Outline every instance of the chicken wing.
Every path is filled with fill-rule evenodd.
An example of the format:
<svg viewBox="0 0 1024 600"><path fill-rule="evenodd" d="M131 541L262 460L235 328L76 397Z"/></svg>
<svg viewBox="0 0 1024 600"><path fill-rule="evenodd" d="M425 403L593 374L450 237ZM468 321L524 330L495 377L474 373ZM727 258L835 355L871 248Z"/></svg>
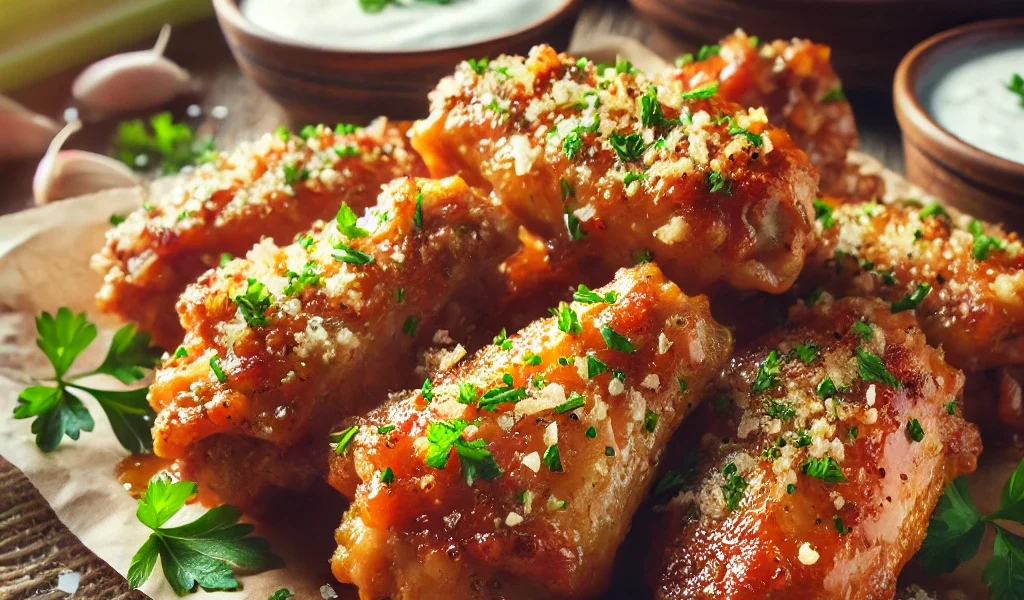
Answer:
<svg viewBox="0 0 1024 600"><path fill-rule="evenodd" d="M331 563L338 580L357 584L362 599L521 599L594 597L607 585L615 552L651 482L657 455L731 352L731 335L711 319L706 297L688 298L652 264L621 270L609 286L576 294L577 301L554 310L557 316L534 322L516 335L480 350L472 359L425 382L422 389L399 394L343 432L353 441L337 450L342 456L333 464L333 484L355 497L336 535L339 546Z"/></svg>
<svg viewBox="0 0 1024 600"><path fill-rule="evenodd" d="M172 192L145 205L108 233L105 247L91 259L93 268L104 275L104 283L97 295L99 309L136 321L164 348L173 348L184 336L173 309L182 291L207 269L217 265L223 253L242 255L264 236L285 243L320 219L332 218L343 201L358 211L374 203L382 185L396 177L425 175L425 166L406 141L407 126L380 119L368 128L338 133L321 126L297 136L284 132L266 136L200 167Z"/></svg>
<svg viewBox="0 0 1024 600"><path fill-rule="evenodd" d="M456 177L443 180L399 179L386 187L376 206L359 219L344 205L335 221L283 248L266 239L255 246L245 259L236 259L206 273L183 294L177 308L187 334L180 349L158 369L148 399L155 410L154 449L159 456L185 460L185 469L227 501L247 506L268 485L301 487L323 472L323 450L329 428L343 418L374 407L415 355L415 342L434 333L437 315L451 304L478 302L500 284L497 266L516 246L515 231L500 210Z"/></svg>
<svg viewBox="0 0 1024 600"><path fill-rule="evenodd" d="M819 172L822 190L847 196L852 193L862 197L864 189L848 189L852 174L847 165L847 152L857 146L858 135L852 109L843 92L840 79L832 69L830 47L805 40L778 40L762 45L757 38L748 36L740 29L714 46L705 46L695 61L691 54L680 58L676 68L661 76L679 82L688 90L702 87L711 82L719 82L719 94L725 99L747 107L763 107L771 123L786 130L798 146L805 151ZM879 189L871 189L865 199L879 196Z"/></svg>
<svg viewBox="0 0 1024 600"><path fill-rule="evenodd" d="M660 87L626 63L599 71L591 62L560 55L548 46L538 46L526 57L503 56L489 62L463 63L431 93L431 116L413 126L412 142L435 176L459 173L472 183L492 190L532 233L541 237L549 248L552 261L598 260L612 269L635 264L638 257L654 258L667 275L690 293L722 279L739 288L783 292L795 280L814 241L810 204L818 186L813 167L785 132L768 124L763 110L746 110L715 97L715 86L684 93L678 84Z"/></svg>
<svg viewBox="0 0 1024 600"><path fill-rule="evenodd" d="M806 295L823 288L834 296L877 296L891 303L894 311L915 309L921 326L932 345L942 346L951 365L971 371L989 367L1024 364L1024 257L1018 235L932 205L923 207L916 201L889 203L837 203L827 199L817 204L822 242L809 259L797 289Z"/></svg>
<svg viewBox="0 0 1024 600"><path fill-rule="evenodd" d="M974 469L981 449L978 431L961 416L956 401L964 381L962 373L945 363L941 352L928 346L910 313L892 314L888 304L875 299L849 298L833 303L826 299L811 309L795 306L788 324L737 354L723 376L722 387L701 405L699 459L690 476L675 471L659 482L660 492L674 495L657 518L652 570L656 598L663 600L713 598L723 600L778 598L872 600L893 598L898 573L923 541L931 512L949 481Z"/></svg>

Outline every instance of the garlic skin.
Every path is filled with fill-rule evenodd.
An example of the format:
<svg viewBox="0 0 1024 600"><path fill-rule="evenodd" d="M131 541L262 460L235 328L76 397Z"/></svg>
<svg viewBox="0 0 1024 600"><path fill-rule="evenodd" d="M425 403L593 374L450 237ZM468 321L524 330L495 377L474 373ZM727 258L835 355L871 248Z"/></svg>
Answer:
<svg viewBox="0 0 1024 600"><path fill-rule="evenodd" d="M163 55L171 33L171 26L164 25L153 49L116 54L94 63L85 69L72 83L72 95L81 107L93 113L104 115L140 110L164 104L178 95L192 90L191 78L188 72Z"/></svg>
<svg viewBox="0 0 1024 600"><path fill-rule="evenodd" d="M32 111L5 96L0 95L0 133L0 162L28 158L43 155L50 143L61 128L55 121Z"/></svg>
<svg viewBox="0 0 1024 600"><path fill-rule="evenodd" d="M132 187L140 184L138 177L125 165L119 161L101 154L77 150L60 150L64 143L73 134L81 129L82 123L76 120L67 124L51 142L47 151L37 167L33 180L33 193L36 204L40 205L72 197L120 187Z"/></svg>

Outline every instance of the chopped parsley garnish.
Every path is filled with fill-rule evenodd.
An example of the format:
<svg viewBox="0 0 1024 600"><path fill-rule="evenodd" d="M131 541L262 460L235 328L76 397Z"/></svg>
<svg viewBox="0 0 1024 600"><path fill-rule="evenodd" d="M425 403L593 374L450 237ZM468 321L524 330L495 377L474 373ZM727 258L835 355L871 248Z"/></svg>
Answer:
<svg viewBox="0 0 1024 600"><path fill-rule="evenodd" d="M859 428L856 426L852 426L848 431L848 435L851 440L855 440L858 438L859 434Z"/></svg>
<svg viewBox="0 0 1024 600"><path fill-rule="evenodd" d="M766 415L772 418L783 420L788 420L793 419L796 415L796 411L793 407L786 403L770 398L764 404Z"/></svg>
<svg viewBox="0 0 1024 600"><path fill-rule="evenodd" d="M643 426L644 430L652 433L656 430L659 419L658 415L651 410L647 410L643 422Z"/></svg>
<svg viewBox="0 0 1024 600"><path fill-rule="evenodd" d="M288 279L288 283L283 292L284 295L296 295L300 293L308 287L315 287L321 284L321 275L317 272L318 266L315 261L309 261L304 265L301 273L296 273L290 270L286 272Z"/></svg>
<svg viewBox="0 0 1024 600"><path fill-rule="evenodd" d="M493 412L497 410L497 406L504 403L516 403L526 398L527 394L525 387L513 387L513 377L507 373L502 377L504 385L493 388L484 393L480 399L478 405L481 410L487 410Z"/></svg>
<svg viewBox="0 0 1024 600"><path fill-rule="evenodd" d="M541 364L542 358L538 355L532 352L527 352L523 358L523 363L530 366L536 366Z"/></svg>
<svg viewBox="0 0 1024 600"><path fill-rule="evenodd" d="M697 53L696 58L699 61L707 60L707 59L718 55L720 51L720 46L716 44L714 45L702 45Z"/></svg>
<svg viewBox="0 0 1024 600"><path fill-rule="evenodd" d="M613 303L617 301L618 297L618 292L614 291L610 291L602 295L592 290L583 284L579 284L577 290L573 295L573 299L578 302L586 304L602 303Z"/></svg>
<svg viewBox="0 0 1024 600"><path fill-rule="evenodd" d="M1019 102L1021 107L1024 108L1024 78L1018 73L1014 73L1007 85L1007 89L1020 97Z"/></svg>
<svg viewBox="0 0 1024 600"><path fill-rule="evenodd" d="M360 238L368 235L369 231L356 225L358 218L355 212L343 201L335 218L339 232L349 238Z"/></svg>
<svg viewBox="0 0 1024 600"><path fill-rule="evenodd" d="M634 263L637 265L653 262L653 252L649 250L643 249L635 252L634 255Z"/></svg>
<svg viewBox="0 0 1024 600"><path fill-rule="evenodd" d="M885 367L880 357L873 353L858 347L855 351L858 365L858 372L861 378L866 381L874 381L884 383L894 388L899 388L901 384Z"/></svg>
<svg viewBox="0 0 1024 600"><path fill-rule="evenodd" d="M388 425L378 426L377 431L378 435L385 435L396 429L396 425L392 425Z"/></svg>
<svg viewBox="0 0 1024 600"><path fill-rule="evenodd" d="M475 402L479 394L477 387L473 384L469 382L464 382L459 384L459 392L457 397L457 401L462 404L471 404Z"/></svg>
<svg viewBox="0 0 1024 600"><path fill-rule="evenodd" d="M304 233L299 237L297 241L302 248L307 250L315 244L314 238L308 233Z"/></svg>
<svg viewBox="0 0 1024 600"><path fill-rule="evenodd" d="M352 426L339 432L330 434L329 439L332 444L334 444L334 451L336 455L342 455L347 447L349 446L358 432L358 426Z"/></svg>
<svg viewBox="0 0 1024 600"><path fill-rule="evenodd" d="M291 135L290 131L287 127L282 125L275 130L275 134L281 141L286 142L288 141Z"/></svg>
<svg viewBox="0 0 1024 600"><path fill-rule="evenodd" d="M108 220L111 226L116 226L124 222L128 218L124 215L114 213L110 215Z"/></svg>
<svg viewBox="0 0 1024 600"><path fill-rule="evenodd" d="M445 469L453 447L460 460L461 470L467 484L471 486L478 477L490 482L503 473L487 447L484 439L468 441L462 437L463 430L470 425L466 420L458 419L448 422L441 421L429 423L427 429L428 448L425 462L428 466L439 469Z"/></svg>
<svg viewBox="0 0 1024 600"><path fill-rule="evenodd" d="M657 97L657 88L652 85L645 94L639 98L639 115L641 122L644 126L650 126L654 127L669 126L680 123L678 120L664 118L662 106Z"/></svg>
<svg viewBox="0 0 1024 600"><path fill-rule="evenodd" d="M487 109L500 115L502 115L508 112L505 108L501 106L497 98L493 98L491 102L484 107Z"/></svg>
<svg viewBox="0 0 1024 600"><path fill-rule="evenodd" d="M307 140L312 137L317 133L317 126L309 124L307 124L300 130L299 135L302 139Z"/></svg>
<svg viewBox="0 0 1024 600"><path fill-rule="evenodd" d="M753 393L761 393L775 387L781 385L780 374L780 363L778 351L773 349L768 354L765 359L759 366L752 388Z"/></svg>
<svg viewBox="0 0 1024 600"><path fill-rule="evenodd" d="M842 483L847 481L841 469L836 461L832 457L816 458L812 457L803 463L801 469L804 474L829 483Z"/></svg>
<svg viewBox="0 0 1024 600"><path fill-rule="evenodd" d="M632 183L636 181L643 181L646 177L646 172L627 172L623 179L623 185L628 186Z"/></svg>
<svg viewBox="0 0 1024 600"><path fill-rule="evenodd" d="M496 345L502 350L511 350L513 343L508 337L507 333L505 328L502 328L497 336L494 337L492 341Z"/></svg>
<svg viewBox="0 0 1024 600"><path fill-rule="evenodd" d="M808 307L813 307L821 298L825 291L821 288L817 288L808 294L805 302Z"/></svg>
<svg viewBox="0 0 1024 600"><path fill-rule="evenodd" d="M925 436L925 432L919 420L911 416L908 420L906 428L907 434L910 439L915 442L921 442Z"/></svg>
<svg viewBox="0 0 1024 600"><path fill-rule="evenodd" d="M595 356L589 354L586 358L587 362L586 366L587 376L589 380L599 374L609 371L609 366Z"/></svg>
<svg viewBox="0 0 1024 600"><path fill-rule="evenodd" d="M851 332L859 337L863 341L870 341L873 336L873 330L870 323L860 320L851 325Z"/></svg>
<svg viewBox="0 0 1024 600"><path fill-rule="evenodd" d="M585 436L588 438L592 439L596 438L597 432L596 433L596 428L594 426L590 426L585 432Z"/></svg>
<svg viewBox="0 0 1024 600"><path fill-rule="evenodd" d="M717 120L718 124L725 123L728 125L727 133L732 136L740 135L744 137L755 147L760 147L763 142L761 136L739 126L734 118L728 115L724 115Z"/></svg>
<svg viewBox="0 0 1024 600"><path fill-rule="evenodd" d="M624 135L614 132L609 136L609 142L616 153L619 160L624 163L638 160L642 155L646 148L642 135L636 133L632 133Z"/></svg>
<svg viewBox="0 0 1024 600"><path fill-rule="evenodd" d="M433 385L431 379L427 378L424 381L421 387L421 393L424 399L429 403L435 396L433 392Z"/></svg>
<svg viewBox="0 0 1024 600"><path fill-rule="evenodd" d="M937 217L942 216L949 217L948 213L939 203L933 203L919 211L919 217L921 220L933 216Z"/></svg>
<svg viewBox="0 0 1024 600"><path fill-rule="evenodd" d="M922 282L910 293L906 295L901 299L895 302L891 306L891 311L893 314L905 311L915 309L919 306L931 291L931 286L927 283Z"/></svg>
<svg viewBox="0 0 1024 600"><path fill-rule="evenodd" d="M354 145L346 145L344 146L337 146L332 148L335 154L340 158L348 158L362 155L360 149Z"/></svg>
<svg viewBox="0 0 1024 600"><path fill-rule="evenodd" d="M810 446L812 442L810 435L807 431L800 431L795 434L795 438L792 441L794 447L799 448Z"/></svg>
<svg viewBox="0 0 1024 600"><path fill-rule="evenodd" d="M242 511L230 505L221 505L211 509L193 521L172 527L163 526L183 508L187 500L198 492L197 484L186 481L174 482L165 474L150 481L142 498L138 502L137 519L153 532L132 558L127 575L128 582L133 589L138 588L149 579L159 558L165 578L178 597L191 593L199 586L206 590L237 590L242 586L233 574L235 570L253 572L283 566L283 560L272 552L268 542L263 538L249 536L255 527L246 523L239 523ZM288 598L276 592L278 598Z"/></svg>
<svg viewBox="0 0 1024 600"><path fill-rule="evenodd" d="M560 180L561 197L563 202L571 197L575 197L575 191L566 179L562 178Z"/></svg>
<svg viewBox="0 0 1024 600"><path fill-rule="evenodd" d="M296 597L291 591L286 588L279 589L269 596L267 600L288 600Z"/></svg>
<svg viewBox="0 0 1024 600"><path fill-rule="evenodd" d="M423 211L422 213L423 196L422 192L418 192L416 197L416 201L413 218L414 223L416 227L422 229L423 227Z"/></svg>
<svg viewBox="0 0 1024 600"><path fill-rule="evenodd" d="M394 473L391 467L385 467L385 469L381 472L380 479L381 482L386 485L390 485L394 481L395 477Z"/></svg>
<svg viewBox="0 0 1024 600"><path fill-rule="evenodd" d="M35 418L31 425L36 445L44 452L51 452L57 448L65 435L74 440L79 439L81 431L93 431L94 420L80 399L80 393L93 397L106 414L121 445L130 452L139 453L152 448L151 429L155 416L146 399L148 387L124 391L99 390L78 385L75 381L85 376L101 374L110 376L125 384L137 382L145 377L145 370L154 368L160 361L161 351L150 345L150 334L139 332L135 324L126 324L115 332L106 355L100 366L88 372L69 376L68 372L76 359L97 337L97 327L88 321L84 313L75 315L69 309L61 307L54 316L45 311L36 319L37 343L55 371L51 380L34 382L20 392L12 415L17 419Z"/></svg>
<svg viewBox="0 0 1024 600"><path fill-rule="evenodd" d="M979 220L975 219L970 222L967 230L973 235L974 239L972 250L972 255L976 261L982 261L988 259L993 249L1000 250L1006 248L1006 242L984 233L983 226Z"/></svg>
<svg viewBox="0 0 1024 600"><path fill-rule="evenodd" d="M557 309L549 309L550 313L557 317L557 326L560 331L574 335L582 334L582 327L578 319L578 314L571 307L568 303L560 302Z"/></svg>
<svg viewBox="0 0 1024 600"><path fill-rule="evenodd" d="M832 227L836 224L836 220L833 214L833 209L827 204L820 200L814 200L813 205L815 212L815 218L822 223L822 228L827 229Z"/></svg>
<svg viewBox="0 0 1024 600"><path fill-rule="evenodd" d="M222 268L232 261L235 258L229 253L225 252L221 254L219 261L218 266Z"/></svg>
<svg viewBox="0 0 1024 600"><path fill-rule="evenodd" d="M599 330L602 337L608 349L614 350L626 353L634 353L636 349L630 340L626 337L613 330L609 325L602 325Z"/></svg>
<svg viewBox="0 0 1024 600"><path fill-rule="evenodd" d="M398 287L395 292L395 298L397 303L403 303L405 298L405 289L402 287Z"/></svg>
<svg viewBox="0 0 1024 600"><path fill-rule="evenodd" d="M674 63L677 68L680 68L695 61L695 56L691 53L686 53L675 58Z"/></svg>
<svg viewBox="0 0 1024 600"><path fill-rule="evenodd" d="M796 485L791 483L789 485L788 483L786 490L788 495L789 494L793 494L796 490Z"/></svg>
<svg viewBox="0 0 1024 600"><path fill-rule="evenodd" d="M173 358L183 358L188 356L188 350L183 346L179 345L173 354Z"/></svg>
<svg viewBox="0 0 1024 600"><path fill-rule="evenodd" d="M487 69L489 65L489 58L485 57L477 59L471 58L466 60L467 65L476 73L480 75L484 74Z"/></svg>
<svg viewBox="0 0 1024 600"><path fill-rule="evenodd" d="M709 193L721 193L727 196L732 196L732 182L727 178L718 170L712 170L707 174L706 182Z"/></svg>
<svg viewBox="0 0 1024 600"><path fill-rule="evenodd" d="M585 133L591 133L597 131L600 122L599 118L596 114L591 117L592 121L590 125L580 125L576 127L565 136L562 141L562 149L567 158L574 161L579 156L582 149L582 135ZM558 129L552 129L552 133L558 133Z"/></svg>
<svg viewBox="0 0 1024 600"><path fill-rule="evenodd" d="M959 403L955 398L946 403L945 406L946 413L951 416L955 414L956 410L959 405Z"/></svg>
<svg viewBox="0 0 1024 600"><path fill-rule="evenodd" d="M282 168L286 185L293 186L297 183L308 180L309 172L306 168L300 169L295 165L290 163L282 165Z"/></svg>
<svg viewBox="0 0 1024 600"><path fill-rule="evenodd" d="M684 100L709 99L717 94L720 85L718 81L714 81L704 86L687 91L682 93L681 98Z"/></svg>
<svg viewBox="0 0 1024 600"><path fill-rule="evenodd" d="M360 129L359 125L348 123L337 123L334 130L337 135L349 135L354 133Z"/></svg>
<svg viewBox="0 0 1024 600"><path fill-rule="evenodd" d="M736 465L732 462L728 462L722 469L722 473L726 480L726 484L722 486L723 493L727 507L731 510L737 510L748 486L747 482L743 477L738 474Z"/></svg>
<svg viewBox="0 0 1024 600"><path fill-rule="evenodd" d="M816 360L819 355L819 350L818 346L812 343L802 343L796 345L790 353L805 364L809 365Z"/></svg>
<svg viewBox="0 0 1024 600"><path fill-rule="evenodd" d="M219 356L215 354L209 361L210 368L218 382L223 383L227 383L227 377L221 365Z"/></svg>
<svg viewBox="0 0 1024 600"><path fill-rule="evenodd" d="M554 444L546 449L542 458L544 464L553 472L563 472L563 467L560 456L560 452L557 444Z"/></svg>
<svg viewBox="0 0 1024 600"><path fill-rule="evenodd" d="M565 221L567 232L571 240L578 241L586 237L586 233L581 228L581 221L575 216L571 210L567 207L565 211Z"/></svg>
<svg viewBox="0 0 1024 600"><path fill-rule="evenodd" d="M844 535L852 531L847 527L845 526L842 520L839 516L834 516L833 523L835 528L839 535Z"/></svg>
<svg viewBox="0 0 1024 600"><path fill-rule="evenodd" d="M346 244L339 242L333 246L337 252L333 253L333 257L337 260L347 263L357 265L365 265L373 262L374 258L367 253L357 250Z"/></svg>
<svg viewBox="0 0 1024 600"><path fill-rule="evenodd" d="M844 92L840 86L836 86L828 91L821 99L822 104L845 101L846 97Z"/></svg>
<svg viewBox="0 0 1024 600"><path fill-rule="evenodd" d="M554 411L559 414L561 414L575 410L585 405L586 397L573 391L564 403L562 403L555 407Z"/></svg>
<svg viewBox="0 0 1024 600"><path fill-rule="evenodd" d="M174 123L171 112L161 112L149 118L146 124L141 118L123 122L118 125L113 142L116 157L133 169L147 169L151 167L159 167L160 172L164 174L177 173L186 166L200 164L213 161L217 156L212 139L197 140L191 127L185 123Z"/></svg>
<svg viewBox="0 0 1024 600"><path fill-rule="evenodd" d="M417 331L419 319L415 316L409 316L403 324L402 328L402 332L406 335L411 337L415 336Z"/></svg>
<svg viewBox="0 0 1024 600"><path fill-rule="evenodd" d="M252 327L270 324L265 314L272 304L273 299L270 293L263 284L252 278L248 278L246 292L235 296L232 299L239 309L246 322Z"/></svg>

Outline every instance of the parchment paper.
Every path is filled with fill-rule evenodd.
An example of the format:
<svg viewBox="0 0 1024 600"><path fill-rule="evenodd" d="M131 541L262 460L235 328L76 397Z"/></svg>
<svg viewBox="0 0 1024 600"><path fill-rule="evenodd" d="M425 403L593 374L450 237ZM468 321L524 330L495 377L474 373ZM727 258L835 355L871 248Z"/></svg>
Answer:
<svg viewBox="0 0 1024 600"><path fill-rule="evenodd" d="M72 199L0 218L0 454L22 470L50 504L59 518L90 549L122 574L126 573L132 556L149 532L135 517L137 503L119 485L114 476L114 465L128 454L118 444L102 411L93 401L85 400L96 421L95 430L75 442L65 439L57 451L45 455L35 446L29 420L15 420L11 415L17 397L32 375L46 376L50 369L42 353L35 346L34 318L41 310L54 311L61 306L87 312L100 329L100 337L76 364L83 370L98 364L118 323L95 312L92 300L101 278L88 268L90 255L101 247L111 213L125 213L141 204L147 194L157 195L170 184L162 179L149 187L118 190ZM195 598L264 599L275 590L285 586L300 598L320 598L320 586L331 583L342 598L354 596L353 591L333 582L327 564L332 548L332 533L343 507L341 498L324 492L318 500L278 507L271 522L261 523L259 532L270 538L273 548L285 558L288 568L242 578L244 593L199 593ZM978 503L983 510L992 508L1013 461L998 457L987 459L976 479L983 486L975 487ZM601 47L580 51L604 60L618 52L647 70L664 64L661 59L633 40L605 40ZM972 598L985 597L979 574L985 557L979 557L955 576L928 582L930 588L943 587L945 598L963 597L947 591L959 587ZM157 571L142 590L157 600L176 597ZM902 197L925 197L892 172L884 173L891 188ZM881 164L859 153L854 159L869 171L882 172ZM110 377L95 385L112 388ZM307 516L312 513L320 516L296 519L295 514Z"/></svg>

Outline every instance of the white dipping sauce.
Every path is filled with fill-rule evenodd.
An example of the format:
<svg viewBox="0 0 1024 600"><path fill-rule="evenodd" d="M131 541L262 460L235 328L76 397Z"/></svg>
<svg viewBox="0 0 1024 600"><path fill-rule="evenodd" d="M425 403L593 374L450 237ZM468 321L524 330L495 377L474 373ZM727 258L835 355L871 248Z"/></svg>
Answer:
<svg viewBox="0 0 1024 600"><path fill-rule="evenodd" d="M922 78L918 94L926 110L940 126L967 143L981 150L1011 161L1024 164L1024 109L1021 105L1021 97L1006 88L1014 73L1024 74L1024 39L983 44L952 51L929 68Z"/></svg>
<svg viewBox="0 0 1024 600"><path fill-rule="evenodd" d="M524 28L542 20L563 5L568 0L453 0L448 4L409 0L404 0L402 5L390 4L379 13L368 13L362 9L358 0L241 0L240 9L244 17L257 26L275 34L307 44L342 50L365 51L421 51L448 48L481 42Z"/></svg>

